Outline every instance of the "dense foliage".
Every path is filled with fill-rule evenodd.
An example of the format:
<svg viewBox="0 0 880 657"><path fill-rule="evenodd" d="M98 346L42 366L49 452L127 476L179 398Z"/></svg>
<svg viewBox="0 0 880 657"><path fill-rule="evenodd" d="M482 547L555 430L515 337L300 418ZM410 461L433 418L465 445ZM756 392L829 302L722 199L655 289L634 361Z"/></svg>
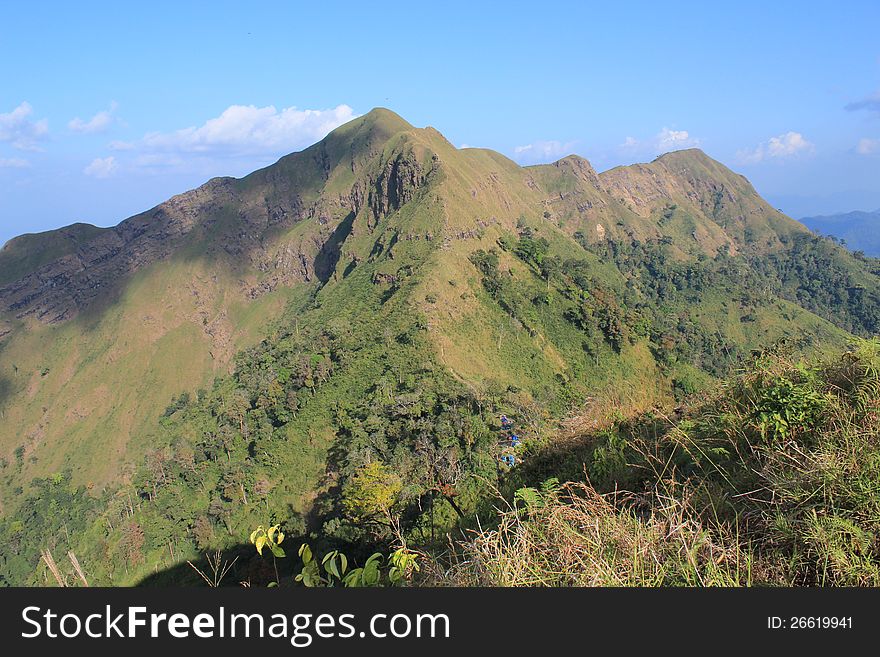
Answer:
<svg viewBox="0 0 880 657"><path fill-rule="evenodd" d="M876 285L880 272L880 261L865 257L853 259L829 238L802 235L793 239L785 252L770 254L769 258L751 258L750 265L754 272L768 281L779 294L796 302L803 307L859 335L868 336L875 334L880 323L880 297Z"/></svg>

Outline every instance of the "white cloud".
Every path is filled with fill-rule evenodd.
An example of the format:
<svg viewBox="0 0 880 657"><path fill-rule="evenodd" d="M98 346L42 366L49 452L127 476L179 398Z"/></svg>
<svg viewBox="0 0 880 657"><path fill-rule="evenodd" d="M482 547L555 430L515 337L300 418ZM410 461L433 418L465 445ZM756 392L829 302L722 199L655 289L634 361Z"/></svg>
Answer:
<svg viewBox="0 0 880 657"><path fill-rule="evenodd" d="M789 132L782 135L770 139L767 146L767 153L769 157L786 157L800 153L812 151L814 148L813 144L806 140L801 133L793 132Z"/></svg>
<svg viewBox="0 0 880 657"><path fill-rule="evenodd" d="M699 140L692 138L686 130L672 130L664 126L655 138L655 146L657 151L662 152L679 149L692 147L699 144Z"/></svg>
<svg viewBox="0 0 880 657"><path fill-rule="evenodd" d="M771 138L767 141L760 144L755 148L742 150L737 153L737 160L743 164L753 164L772 159L780 160L813 153L816 147L805 138L801 133L790 131L781 135Z"/></svg>
<svg viewBox="0 0 880 657"><path fill-rule="evenodd" d="M83 171L84 174L98 178L106 178L113 174L118 169L118 165L113 155L105 158L95 158Z"/></svg>
<svg viewBox="0 0 880 657"><path fill-rule="evenodd" d="M26 168L30 167L30 163L26 160L19 158L0 158L0 168Z"/></svg>
<svg viewBox="0 0 880 657"><path fill-rule="evenodd" d="M514 152L514 159L523 164L528 164L545 163L555 161L571 153L576 142L563 142L552 140L550 141L538 141L525 145L515 147Z"/></svg>
<svg viewBox="0 0 880 657"><path fill-rule="evenodd" d="M8 142L15 148L20 150L35 151L40 150L37 144L46 138L48 131L48 123L46 119L33 121L29 118L33 111L31 106L28 102L23 102L9 113L0 113L0 141Z"/></svg>
<svg viewBox="0 0 880 657"><path fill-rule="evenodd" d="M648 140L640 140L631 136L626 137L625 141L618 147L629 156L656 155L675 150L695 147L700 144L700 140L693 137L685 130L674 130L663 126L661 131Z"/></svg>
<svg viewBox="0 0 880 657"><path fill-rule="evenodd" d="M180 155L172 153L143 153L138 155L134 158L133 163L136 167L155 173L166 172L173 170L187 170L189 164L190 168L192 163Z"/></svg>
<svg viewBox="0 0 880 657"><path fill-rule="evenodd" d="M135 146L144 151L189 153L221 155L264 154L278 155L302 148L319 140L332 130L355 117L352 108L344 104L328 110L298 110L295 106L278 111L274 106L262 107L235 105L229 107L218 117L210 119L200 127L191 127L168 133L149 133Z"/></svg>
<svg viewBox="0 0 880 657"><path fill-rule="evenodd" d="M85 121L77 117L73 119L68 123L68 127L71 131L79 133L89 134L101 132L107 129L112 123L114 119L113 115L119 105L114 100L111 104L109 109L100 111L93 116L90 120Z"/></svg>
<svg viewBox="0 0 880 657"><path fill-rule="evenodd" d="M877 153L880 153L880 139L861 138L859 141L856 148L857 153L864 155L869 155Z"/></svg>
<svg viewBox="0 0 880 657"><path fill-rule="evenodd" d="M121 167L131 166L145 173L162 174L196 174L200 176L239 175L265 165L281 156L308 146L324 137L335 128L357 116L349 105L340 104L336 107L323 110L299 109L292 107L278 110L273 106L264 107L233 105L201 125L168 132L152 132L135 141L111 141L107 147L115 153Z"/></svg>

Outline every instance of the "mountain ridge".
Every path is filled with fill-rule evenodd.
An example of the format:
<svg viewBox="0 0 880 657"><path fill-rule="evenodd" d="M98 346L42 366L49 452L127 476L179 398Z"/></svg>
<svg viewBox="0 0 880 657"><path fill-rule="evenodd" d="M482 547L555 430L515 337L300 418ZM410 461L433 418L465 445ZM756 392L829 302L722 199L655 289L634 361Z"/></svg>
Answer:
<svg viewBox="0 0 880 657"><path fill-rule="evenodd" d="M873 303L878 287L863 263L852 263L832 245L808 243L809 231L765 203L746 180L697 150L670 153L648 163L597 173L585 158L568 156L550 164L523 167L487 149L457 149L434 128L415 128L389 110L377 109L342 126L317 143L240 179L219 177L107 229L77 229L88 241L62 239L59 257L48 263L31 255L66 230L12 243L0 252L0 282L34 262L37 269L0 286L0 409L6 421L0 432L0 455L11 465L3 484L9 492L31 479L71 468L75 482L107 487L130 478L130 464L168 439L156 421L170 401L235 377L244 354L299 328L353 340L354 326L366 332L351 379L367 387L398 348L473 391L502 387L543 404L557 415L591 395L647 407L714 380L742 354L781 339L804 345L842 345L851 329L874 325L871 314L841 329L863 297ZM799 274L784 279L795 243L812 259L831 248L830 272L841 271L842 296L854 275L864 290L818 316L822 303L798 286ZM293 500L318 487L317 461L331 443L331 392L315 396L315 409L283 424L287 441L317 455ZM753 285L755 259L782 258ZM368 392L338 384L337 393L359 398ZM307 357L325 362L323 347Z"/></svg>
<svg viewBox="0 0 880 657"><path fill-rule="evenodd" d="M390 110L378 108L336 130L312 147L282 157L274 164L240 178L215 177L199 187L177 195L153 208L132 216L109 228L89 227L93 235L83 243L79 240L58 258L42 260L36 270L16 269L10 261L11 252L21 248L23 240L30 242L29 250L42 249L42 242L90 226L80 223L45 232L12 238L0 251L0 304L6 312L15 312L18 318L32 314L51 323L69 318L76 310L55 297L67 296L78 306L93 295L79 288L73 295L66 283L80 272L121 255L130 255L126 262L110 263L106 277L117 279L132 273L141 267L171 255L177 243L200 223L196 215L218 209L219 205L234 198L234 189L255 178L299 168L309 159L323 171L336 168L344 155L339 145L351 142L350 165L353 171L360 154L357 149L366 149L367 157L376 155L375 142L385 143L396 134L418 130ZM679 181L676 189L649 183L646 178L657 178L656 168L671 162L680 166L675 175L688 174L688 164L696 162L700 168L721 171L725 182L742 178L750 193L757 195L745 179L730 171L698 149L686 149L661 155L650 162L617 167L598 174L587 159L577 155L566 156L552 163L519 168L511 159L505 162L524 171L540 171L548 167L563 168L573 163L584 181L611 195L641 216L650 215L653 201L672 198L680 193L695 194ZM291 209L282 205L268 210L267 227L283 219ZM295 181L307 188L316 184L312 176L301 176ZM707 248L717 247L718 236L705 235ZM764 202L759 210L771 216L779 213ZM46 293L53 298L32 308L34 300ZM170 249L150 248L157 241L169 243ZM89 259L84 252L89 247L96 251L96 257ZM488 149L466 149L486 151L493 158L504 157ZM143 250L133 256L124 251ZM241 216L244 221L253 221L253 217ZM358 133L367 125L367 135ZM39 280L32 278L41 269ZM734 200L729 190L727 200Z"/></svg>

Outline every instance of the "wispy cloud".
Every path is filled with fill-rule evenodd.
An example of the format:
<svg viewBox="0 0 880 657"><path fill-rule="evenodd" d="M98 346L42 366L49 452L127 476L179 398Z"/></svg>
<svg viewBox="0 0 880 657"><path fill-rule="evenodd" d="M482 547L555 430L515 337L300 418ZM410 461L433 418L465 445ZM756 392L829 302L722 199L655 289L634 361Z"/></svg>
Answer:
<svg viewBox="0 0 880 657"><path fill-rule="evenodd" d="M273 106L233 105L201 125L168 132L152 132L137 140L109 142L108 149L118 154L116 164L125 169L132 167L151 173L197 173L201 175L231 174L236 169L254 168L265 165L270 160L303 148L323 138L332 130L357 116L350 106L341 104L333 108L321 110L289 108L278 110Z"/></svg>
<svg viewBox="0 0 880 657"><path fill-rule="evenodd" d="M754 148L741 150L737 153L736 160L742 164L755 164L770 160L783 160L810 154L815 152L815 146L800 133L789 131L789 132L773 137Z"/></svg>
<svg viewBox="0 0 880 657"><path fill-rule="evenodd" d="M113 155L105 158L95 158L83 171L84 174L97 178L108 178L118 169L118 165Z"/></svg>
<svg viewBox="0 0 880 657"><path fill-rule="evenodd" d="M9 143L18 150L33 151L40 150L38 143L44 140L48 134L48 121L44 119L34 121L30 119L33 109L29 103L23 102L9 113L0 113L0 141Z"/></svg>
<svg viewBox="0 0 880 657"><path fill-rule="evenodd" d="M849 111L855 111L866 110L872 112L880 113L880 89L872 94L862 99L850 103L845 106L845 109Z"/></svg>
<svg viewBox="0 0 880 657"><path fill-rule="evenodd" d="M856 149L857 153L861 155L871 155L880 153L880 139L863 138L859 140Z"/></svg>
<svg viewBox="0 0 880 657"><path fill-rule="evenodd" d="M19 158L0 158L0 168L14 168L19 169L28 168L31 166L29 161Z"/></svg>
<svg viewBox="0 0 880 657"><path fill-rule="evenodd" d="M554 140L548 141L538 141L528 144L515 147L514 152L514 159L521 164L532 164L552 162L572 153L573 148L576 142L562 142Z"/></svg>
<svg viewBox="0 0 880 657"><path fill-rule="evenodd" d="M129 151L134 150L136 146L134 142L129 142L117 140L109 142L108 147L109 149L115 151Z"/></svg>
<svg viewBox="0 0 880 657"><path fill-rule="evenodd" d="M115 101L110 104L109 109L100 111L87 121L85 121L77 117L73 119L68 123L68 127L71 131L84 134L91 134L105 131L114 122L114 114L119 105Z"/></svg>
<svg viewBox="0 0 880 657"><path fill-rule="evenodd" d="M299 110L295 106L278 111L274 106L263 107L234 105L198 127L191 127L168 133L149 133L136 146L144 150L187 153L209 153L217 155L262 154L280 154L304 147L322 138L333 129L355 117L353 110L347 104L324 110Z"/></svg>

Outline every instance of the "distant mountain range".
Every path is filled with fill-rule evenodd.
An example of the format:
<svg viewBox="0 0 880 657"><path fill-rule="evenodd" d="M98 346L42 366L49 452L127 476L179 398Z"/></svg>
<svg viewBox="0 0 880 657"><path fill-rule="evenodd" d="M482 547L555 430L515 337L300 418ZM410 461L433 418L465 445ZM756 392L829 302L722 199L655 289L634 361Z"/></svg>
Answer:
<svg viewBox="0 0 880 657"><path fill-rule="evenodd" d="M820 234L833 236L845 241L847 247L854 251L862 251L866 254L875 257L880 256L880 209L871 212L857 211L839 214L809 217L801 219L802 223L815 232Z"/></svg>

